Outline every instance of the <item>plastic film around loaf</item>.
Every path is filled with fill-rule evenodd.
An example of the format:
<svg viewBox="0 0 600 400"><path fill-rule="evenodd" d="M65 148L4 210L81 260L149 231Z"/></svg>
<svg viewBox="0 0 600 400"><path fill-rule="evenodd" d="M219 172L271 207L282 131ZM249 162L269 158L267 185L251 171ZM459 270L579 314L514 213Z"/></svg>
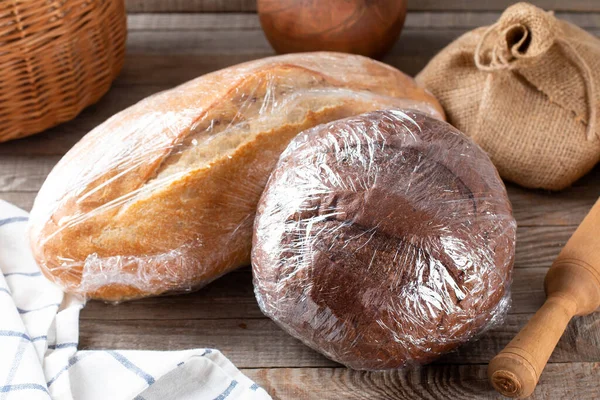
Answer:
<svg viewBox="0 0 600 400"><path fill-rule="evenodd" d="M355 369L382 370L429 362L474 337L503 319L509 306L516 231L516 225L504 186L488 157L479 147L450 125L417 112L406 111L378 111L333 122L302 132L287 147L270 177L258 207L253 241L252 262L256 297L262 311L288 332L333 360Z"/></svg>
<svg viewBox="0 0 600 400"><path fill-rule="evenodd" d="M37 197L32 211L30 235L33 252L46 275L68 291L112 302L176 291L189 291L200 287L230 270L249 263L253 221L256 205L268 177L281 151L298 132L321 123L376 109L411 107L443 119L438 102L410 78L393 68L363 57L331 53L308 53L267 58L235 66L200 77L173 89L150 97L117 114L89 133L67 153L51 172Z"/></svg>

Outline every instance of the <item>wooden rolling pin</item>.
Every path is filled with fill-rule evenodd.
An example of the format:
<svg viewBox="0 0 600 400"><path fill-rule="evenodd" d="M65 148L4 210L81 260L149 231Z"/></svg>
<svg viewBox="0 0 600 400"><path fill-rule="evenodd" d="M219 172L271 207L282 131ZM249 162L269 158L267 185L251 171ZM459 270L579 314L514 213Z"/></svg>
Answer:
<svg viewBox="0 0 600 400"><path fill-rule="evenodd" d="M543 369L572 316L590 314L600 306L600 200L598 200L562 250L545 277L545 289L547 298L544 304L520 332L490 363L488 369L488 376L495 389L504 396L519 398L528 397L533 393Z"/></svg>

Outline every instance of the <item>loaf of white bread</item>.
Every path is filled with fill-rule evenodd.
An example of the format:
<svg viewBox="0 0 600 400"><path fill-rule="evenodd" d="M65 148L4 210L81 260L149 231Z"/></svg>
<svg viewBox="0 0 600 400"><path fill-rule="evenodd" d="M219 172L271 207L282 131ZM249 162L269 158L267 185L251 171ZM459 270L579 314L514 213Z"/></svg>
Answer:
<svg viewBox="0 0 600 400"><path fill-rule="evenodd" d="M289 141L301 131L319 124L377 109L412 108L443 119L443 112L437 100L406 75L389 66L364 57L334 53L306 53L273 57L249 62L214 72L143 100L109 119L88 134L68 152L52 171L38 194L31 214L30 237L33 252L45 275L68 291L107 301L119 301L170 292L193 290L238 267L249 264L255 209L270 173Z"/></svg>

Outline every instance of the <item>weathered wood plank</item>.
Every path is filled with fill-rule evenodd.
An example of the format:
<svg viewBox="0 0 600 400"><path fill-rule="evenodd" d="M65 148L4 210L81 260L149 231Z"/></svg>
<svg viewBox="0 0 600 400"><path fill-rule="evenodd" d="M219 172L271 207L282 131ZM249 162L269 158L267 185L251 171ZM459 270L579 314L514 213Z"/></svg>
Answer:
<svg viewBox="0 0 600 400"><path fill-rule="evenodd" d="M0 159L0 192L9 191L37 192L46 178L48 174L55 164L60 160L61 156L38 156L34 155L28 156L16 156L2 155Z"/></svg>
<svg viewBox="0 0 600 400"><path fill-rule="evenodd" d="M128 32L141 31L196 31L201 30L216 31L239 30L260 30L261 26L257 14L251 13L230 13L226 15L210 13L171 13L163 14L142 13L128 15ZM404 30L427 30L431 31L447 29L453 29L466 30L494 23L500 15L500 11L492 11L474 12L470 11L458 12L423 12L415 11L407 14ZM556 12L556 17L573 23L583 28L597 29L600 25L600 13L592 13Z"/></svg>
<svg viewBox="0 0 600 400"><path fill-rule="evenodd" d="M576 317L571 321L550 358L550 362L600 361L600 311L583 317ZM438 362L445 363L486 363L509 343L531 318L533 314L509 314L502 324L483 334L479 340L473 341L442 357Z"/></svg>
<svg viewBox="0 0 600 400"><path fill-rule="evenodd" d="M187 60L179 60L179 67L174 70L169 67L151 74L138 72L132 75L137 83L160 83L156 79L164 80L175 77L168 82L181 82L183 77L189 79L200 74L181 74L181 66L189 66L191 71L197 71L195 64L202 62L189 55L202 56L212 61L215 56L221 58L229 56L236 57L238 62L274 54L261 31L256 15L246 15L234 14L233 18L214 18L204 15L146 15L129 17L133 26L129 34L128 47L129 52L146 57L151 53L158 53L164 60L164 53L174 57L186 53ZM475 13L457 14L415 13L409 15L406 28L398 41L384 60L410 74L415 74L423 68L431 57L453 40L470 29L493 22L497 17L498 13ZM600 14L571 14L560 15L596 34L600 33L599 27ZM140 62L135 64L138 68L144 68L147 62ZM226 65L218 61L216 66L221 67Z"/></svg>
<svg viewBox="0 0 600 400"><path fill-rule="evenodd" d="M124 303L117 306L96 301L90 301L82 312L81 319L89 319L126 320L131 319L173 320L182 319L225 319L266 318L261 312L256 302L253 291L251 270L248 266L221 278L195 293L189 294L150 298ZM512 306L510 310L510 314L530 314L536 311L542 304L545 298L543 287L543 280L548 268L517 268L514 273L514 281L512 287Z"/></svg>
<svg viewBox="0 0 600 400"><path fill-rule="evenodd" d="M238 30L232 29L217 32L200 30L192 31L133 31L128 34L128 49L129 53L145 54L149 53L170 55L175 54L202 55L209 56L213 54L244 54L267 55L274 53L261 30ZM387 55L383 60L387 62L391 55L416 55L432 57L449 43L470 29L456 28L452 29L427 30L413 29L406 29ZM600 32L599 28L587 30L596 35Z"/></svg>
<svg viewBox="0 0 600 400"><path fill-rule="evenodd" d="M404 29L411 30L411 29L434 30L453 28L470 30L485 25L489 25L497 21L502 12L499 11L485 12L479 12L466 11L462 12L412 12L407 14ZM596 13L555 12L555 17L568 21L585 29L597 29L600 25L600 14Z"/></svg>
<svg viewBox="0 0 600 400"><path fill-rule="evenodd" d="M217 12L256 12L256 0L125 0L128 13L163 13L184 12L188 13ZM408 11L500 11L517 1L511 0L457 0L451 1L439 0L408 1ZM578 11L600 11L600 4L593 0L572 0L568 1L554 0L531 0L530 2L543 8L551 10Z"/></svg>
<svg viewBox="0 0 600 400"><path fill-rule="evenodd" d="M238 63L273 55L273 51L260 31L241 30L216 34L210 31L132 32L129 36L129 54L123 71L116 85L158 85L173 86L206 73ZM469 29L443 29L436 31L429 31L412 29L405 32L382 60L410 75L416 75L428 62L436 54L453 40L464 33ZM590 33L600 34L600 29L590 29ZM245 40L239 40L240 35Z"/></svg>
<svg viewBox="0 0 600 400"><path fill-rule="evenodd" d="M128 13L145 12L163 12L167 13L176 12L256 12L256 0L126 0L125 4Z"/></svg>
<svg viewBox="0 0 600 400"><path fill-rule="evenodd" d="M267 55L273 52L262 31L258 29L252 30L236 30L232 29L217 32L200 30L194 31L133 31L128 34L127 49L130 54L141 53L145 54L150 53L167 55L176 54L201 55L209 57L213 54L240 54Z"/></svg>
<svg viewBox="0 0 600 400"><path fill-rule="evenodd" d="M507 183L507 191L513 207L514 214L519 226L532 226L544 224L549 225L578 225L583 219L591 207L600 196L600 165L570 187L560 192L553 192L541 190L534 190L523 188L511 183Z"/></svg>
<svg viewBox="0 0 600 400"><path fill-rule="evenodd" d="M238 367L326 366L337 365L290 336L268 319L190 320L112 320L80 320L80 349L136 349L175 350L195 348L217 348Z"/></svg>
<svg viewBox="0 0 600 400"><path fill-rule="evenodd" d="M212 13L167 13L163 14L141 13L139 14L129 14L127 17L128 32L141 31L193 31L202 30L215 31L238 30L261 30L260 22L257 14L253 13L229 13L225 15Z"/></svg>
<svg viewBox="0 0 600 400"><path fill-rule="evenodd" d="M506 399L494 391L487 379L487 365L428 365L430 366L408 368L396 371L380 372L353 371L345 368L313 368L241 369L244 373L269 392L274 399L330 400L346 399L350 400L367 399L373 400L416 399L440 400L453 399ZM596 363L574 363L570 364L548 364L534 393L529 399L534 400L547 399L571 399L590 400L598 398L598 382L600 378L600 365Z"/></svg>
<svg viewBox="0 0 600 400"><path fill-rule="evenodd" d="M576 228L575 226L541 226L537 227L518 227L517 232L517 244L515 254L515 269L522 268L538 268L549 267L566 243Z"/></svg>
<svg viewBox="0 0 600 400"><path fill-rule="evenodd" d="M115 86L128 86L139 85L159 87L164 90L202 75L233 65L267 56L273 55L272 51L262 54L245 54L241 53L229 54L192 55L180 54L172 54L167 57L153 54L144 53L126 56L125 65L119 77L115 82Z"/></svg>
<svg viewBox="0 0 600 400"><path fill-rule="evenodd" d="M173 86L211 71L241 62L272 55L273 51L260 31L232 31L216 34L210 31L156 32L143 31L130 33L128 44L129 56L126 61L125 69L116 84L140 84ZM446 29L437 31L407 30L389 52L382 60L410 75L415 75L424 67L431 58L452 41L468 30L464 29ZM589 31L598 35L600 30L595 29ZM244 36L244 41L238 38Z"/></svg>
<svg viewBox="0 0 600 400"><path fill-rule="evenodd" d="M255 299L252 282L252 275L250 267L246 267L230 273L194 293L188 294L149 298L124 303L116 305L108 304L98 301L90 301L82 311L80 319L113 320L144 319L162 320L209 319L247 319L266 318L260 310Z"/></svg>
<svg viewBox="0 0 600 400"><path fill-rule="evenodd" d="M80 319L80 349L140 349L173 350L203 347L219 348L236 366L243 368L254 367L321 367L337 365L306 346L283 331L270 319L261 318L255 319L242 318L238 319L207 319L165 320L149 319L127 320L112 320ZM585 317L580 317L571 322L551 358L551 362L600 362L600 314L596 313ZM483 334L479 339L464 346L440 359L441 363L461 364L486 363L509 342L530 318L531 314L508 315L504 324Z"/></svg>
<svg viewBox="0 0 600 400"><path fill-rule="evenodd" d="M8 191L6 192L0 192L0 199L8 202L18 207L27 211L31 210L35 196L35 193L30 192L12 191Z"/></svg>

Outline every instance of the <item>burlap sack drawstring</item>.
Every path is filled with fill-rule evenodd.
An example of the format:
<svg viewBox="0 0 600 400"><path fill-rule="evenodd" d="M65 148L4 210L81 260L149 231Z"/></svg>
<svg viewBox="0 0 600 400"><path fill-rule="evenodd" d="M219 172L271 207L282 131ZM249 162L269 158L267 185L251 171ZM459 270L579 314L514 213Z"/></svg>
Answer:
<svg viewBox="0 0 600 400"><path fill-rule="evenodd" d="M496 31L499 26L499 22L497 22L487 28L477 45L475 50L474 57L475 65L481 70L490 72L510 68L510 62L503 56L501 52L497 52L499 46L495 45L492 49L490 62L487 66L482 60L482 49L489 36ZM526 29L523 36L513 47L519 46L526 40L528 33ZM504 36L508 30L513 29L512 26L502 31L502 36Z"/></svg>
<svg viewBox="0 0 600 400"><path fill-rule="evenodd" d="M528 38L530 31L521 25L517 24L507 27L500 33L500 37L505 38L508 32L516 28L523 28L523 35L517 42L509 47L512 58L508 60L504 55L497 42L492 48L490 62L486 65L482 59L484 46L486 41L492 33L496 32L502 21L498 21L486 29L476 47L474 54L474 62L479 70L491 72L506 69L510 70L515 69L514 62L518 60L518 50ZM587 140L592 141L597 138L600 139L600 133L596 133L596 117L597 113L594 104L596 96L592 72L590 67L583 58L573 47L569 42L559 37L555 37L554 41L562 45L564 49L570 54L570 59L578 68L581 73L584 81L586 92L586 100L588 111L588 123L586 129L586 136Z"/></svg>

